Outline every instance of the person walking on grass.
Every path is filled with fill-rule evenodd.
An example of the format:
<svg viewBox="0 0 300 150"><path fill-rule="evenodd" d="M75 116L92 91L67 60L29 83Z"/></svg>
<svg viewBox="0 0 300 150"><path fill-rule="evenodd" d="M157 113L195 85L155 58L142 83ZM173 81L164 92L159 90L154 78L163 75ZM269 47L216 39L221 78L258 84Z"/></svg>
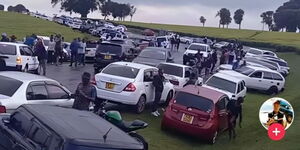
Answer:
<svg viewBox="0 0 300 150"><path fill-rule="evenodd" d="M90 73L84 72L82 76L82 81L77 87L75 95L75 99L72 108L79 110L83 110L88 111L91 102L95 102L96 98L96 88L90 83L91 75Z"/></svg>
<svg viewBox="0 0 300 150"><path fill-rule="evenodd" d="M81 39L83 40L79 42L80 48L79 46L78 53L78 58L79 60L78 59L79 65L83 64L81 65L85 66L85 58L86 44L85 39Z"/></svg>
<svg viewBox="0 0 300 150"><path fill-rule="evenodd" d="M47 52L48 50L48 63L51 63L53 66L55 59L55 54L54 56L55 50L55 44L56 44L54 40L54 36L52 34L50 37L50 41L49 42Z"/></svg>
<svg viewBox="0 0 300 150"><path fill-rule="evenodd" d="M242 106L244 99L242 98L237 99L239 100L230 100L227 105L228 117L228 127L229 135L229 139L235 138L236 136L235 128L236 126L237 119L239 119L239 126L241 129L242 117Z"/></svg>
<svg viewBox="0 0 300 150"><path fill-rule="evenodd" d="M44 45L43 40L44 39L38 38L36 45L34 47L34 52L37 57L38 57L39 65L39 72L41 73L43 69L43 74L45 77L46 73L46 66L47 56L47 52Z"/></svg>
<svg viewBox="0 0 300 150"><path fill-rule="evenodd" d="M153 85L155 89L155 99L152 106L152 112L151 114L156 117L158 117L160 115L157 109L158 109L160 100L161 98L164 87L163 81L164 83L165 77L163 75L163 71L164 70L160 69L158 70L158 74L154 76L153 83Z"/></svg>
<svg viewBox="0 0 300 150"><path fill-rule="evenodd" d="M71 44L70 46L71 52L71 58L70 65L68 66L72 67L73 63L75 63L75 67L77 67L78 58L78 54L79 44L77 40L79 39L75 38Z"/></svg>

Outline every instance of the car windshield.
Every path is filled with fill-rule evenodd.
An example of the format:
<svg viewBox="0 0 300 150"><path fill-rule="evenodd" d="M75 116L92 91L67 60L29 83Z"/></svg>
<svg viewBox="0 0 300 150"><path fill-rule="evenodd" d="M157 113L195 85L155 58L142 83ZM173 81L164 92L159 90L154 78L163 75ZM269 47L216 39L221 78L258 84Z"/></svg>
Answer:
<svg viewBox="0 0 300 150"><path fill-rule="evenodd" d="M101 44L98 46L97 53L108 53L112 54L121 55L122 51L122 47L120 45L108 44Z"/></svg>
<svg viewBox="0 0 300 150"><path fill-rule="evenodd" d="M199 51L197 50L204 51L205 53L206 49L206 46L200 45L196 45L194 44L192 45L187 49L192 50Z"/></svg>
<svg viewBox="0 0 300 150"><path fill-rule="evenodd" d="M212 77L205 83L209 86L220 89L226 91L230 92L231 93L235 93L236 91L236 83L233 82L225 79L214 76Z"/></svg>
<svg viewBox="0 0 300 150"><path fill-rule="evenodd" d="M235 71L245 75L247 76L256 70L246 67L242 67L235 70Z"/></svg>
<svg viewBox="0 0 300 150"><path fill-rule="evenodd" d="M1 54L4 55L16 55L16 46L14 45L0 44L0 56Z"/></svg>
<svg viewBox="0 0 300 150"><path fill-rule="evenodd" d="M14 94L19 88L19 87L24 83L18 80L15 80L15 79L3 76L0 75L0 95L2 95L10 97L14 95Z"/></svg>
<svg viewBox="0 0 300 150"><path fill-rule="evenodd" d="M183 77L183 67L179 67L174 65L164 64L160 64L158 67L158 68L163 69L164 73L170 75L176 76L179 77Z"/></svg>
<svg viewBox="0 0 300 150"><path fill-rule="evenodd" d="M136 78L137 75L139 71L140 70L132 67L131 67L123 65L113 64L110 65L103 70L102 73L111 75L118 76L122 77L129 78L133 79Z"/></svg>
<svg viewBox="0 0 300 150"><path fill-rule="evenodd" d="M176 96L175 101L176 99L176 104L182 105L187 107L190 108L198 109L198 110L209 113L212 112L213 106L214 105L212 101L206 98L199 96L194 95L189 93L183 92L179 92Z"/></svg>
<svg viewBox="0 0 300 150"><path fill-rule="evenodd" d="M139 55L139 57L148 58L161 60L165 60L166 58L166 52L157 50L143 50Z"/></svg>

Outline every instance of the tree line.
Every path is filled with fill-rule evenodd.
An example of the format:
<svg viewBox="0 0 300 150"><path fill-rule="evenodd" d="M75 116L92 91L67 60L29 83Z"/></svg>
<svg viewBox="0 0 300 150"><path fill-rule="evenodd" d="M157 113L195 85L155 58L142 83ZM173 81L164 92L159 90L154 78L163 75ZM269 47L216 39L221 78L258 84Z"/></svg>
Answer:
<svg viewBox="0 0 300 150"><path fill-rule="evenodd" d="M116 17L119 20L125 20L126 17L130 16L131 20L135 13L136 13L137 9L135 6L128 3L122 3L114 2L110 0L51 0L53 7L57 5L58 4L60 4L60 9L71 13L76 13L80 14L82 18L87 18L87 15L92 12L96 11L100 11L101 15L106 19L110 16L112 16L115 21Z"/></svg>

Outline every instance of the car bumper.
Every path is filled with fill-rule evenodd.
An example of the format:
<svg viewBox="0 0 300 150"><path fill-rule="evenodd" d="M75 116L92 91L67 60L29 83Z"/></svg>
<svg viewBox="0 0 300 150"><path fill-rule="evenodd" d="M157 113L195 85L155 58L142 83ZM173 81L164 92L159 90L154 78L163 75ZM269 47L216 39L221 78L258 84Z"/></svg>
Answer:
<svg viewBox="0 0 300 150"><path fill-rule="evenodd" d="M15 66L6 66L6 70L11 71L22 71L22 65L19 65Z"/></svg>
<svg viewBox="0 0 300 150"><path fill-rule="evenodd" d="M110 91L97 88L97 96L98 98L107 100L114 103L117 103L129 105L136 105L138 102L140 95L134 92L127 92L123 91L119 93Z"/></svg>

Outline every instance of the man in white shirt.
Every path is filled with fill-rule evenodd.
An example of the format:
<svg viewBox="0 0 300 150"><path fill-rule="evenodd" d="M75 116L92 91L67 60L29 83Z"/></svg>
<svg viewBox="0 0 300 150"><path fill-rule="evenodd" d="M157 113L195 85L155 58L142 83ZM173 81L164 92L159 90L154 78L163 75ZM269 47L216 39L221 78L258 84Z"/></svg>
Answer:
<svg viewBox="0 0 300 150"><path fill-rule="evenodd" d="M48 53L48 63L54 64L55 58L54 54L55 50L55 44L56 44L54 40L54 36L52 35L51 34L50 39L47 51Z"/></svg>
<svg viewBox="0 0 300 150"><path fill-rule="evenodd" d="M79 42L80 48L79 46L78 52L79 58L78 62L79 60L79 65L83 64L85 67L85 57L86 43L84 38L83 40Z"/></svg>

